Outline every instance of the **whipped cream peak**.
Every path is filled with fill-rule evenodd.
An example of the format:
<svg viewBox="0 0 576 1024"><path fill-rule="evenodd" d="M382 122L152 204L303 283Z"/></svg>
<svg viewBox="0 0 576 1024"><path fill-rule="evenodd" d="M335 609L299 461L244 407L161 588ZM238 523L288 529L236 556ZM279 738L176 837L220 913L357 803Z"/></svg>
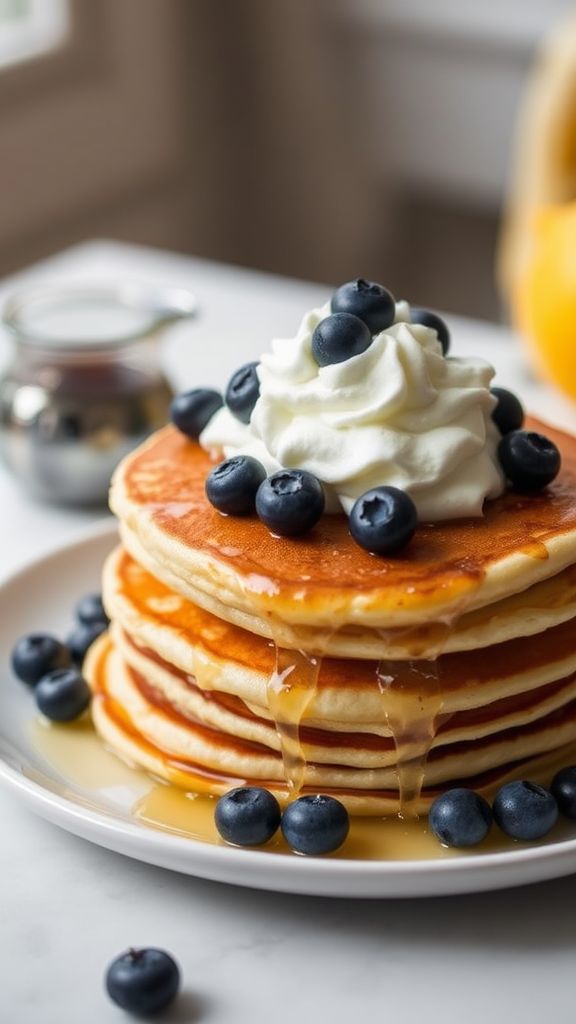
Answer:
<svg viewBox="0 0 576 1024"><path fill-rule="evenodd" d="M331 313L330 303L306 313L294 338L274 340L259 364L260 395L247 425L240 423L226 407L217 411L199 437L203 448L226 455L249 454L261 461L269 474L283 468L299 468L314 473L325 487L328 512L349 512L355 500L371 488L388 484L406 491L415 502L421 522L482 515L483 500L497 497L506 485L495 453L500 435L490 416L496 402L489 389L495 370L483 360L445 357L435 329L411 323L408 303L397 303L395 323L375 337L367 350L345 361L320 367L313 358L311 342L315 326Z"/></svg>

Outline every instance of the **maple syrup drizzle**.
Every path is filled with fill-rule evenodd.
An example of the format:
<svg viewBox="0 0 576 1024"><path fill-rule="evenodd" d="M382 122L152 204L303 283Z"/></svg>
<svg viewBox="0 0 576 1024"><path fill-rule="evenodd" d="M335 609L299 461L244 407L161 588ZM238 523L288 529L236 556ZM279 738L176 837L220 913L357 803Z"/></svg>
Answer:
<svg viewBox="0 0 576 1024"><path fill-rule="evenodd" d="M30 736L34 746L58 776L48 775L40 768L27 767L26 772L42 784L74 801L101 811L102 801L113 804L112 813L127 814L147 827L208 843L223 845L214 825L214 810L217 798L210 781L169 760L164 763L170 782L158 782L147 772L134 767L129 758L109 750L94 730L87 717L77 723L61 726L36 719L31 723ZM444 849L430 833L426 818L407 820L397 817L352 817L350 833L343 847L330 856L338 858L372 859L385 861L461 857L480 852L487 853L510 848L510 842L495 829L480 850L476 848L466 851ZM559 767L574 762L576 744L572 743L538 760L538 772L529 771L529 775L547 784ZM95 700L106 700L105 670L106 644L99 652L95 675ZM289 852L280 832L263 848L272 854ZM572 838L574 828L568 824L559 826L546 842ZM525 769L520 765L512 768L511 777L524 777ZM140 747L145 743L136 733L131 739Z"/></svg>
<svg viewBox="0 0 576 1024"><path fill-rule="evenodd" d="M446 641L458 616L454 615L442 622L436 622L433 630L401 629L403 647L413 656L410 660L381 659L376 669L376 681L383 700L383 714L395 745L399 796L399 815L404 820L417 817L427 760L444 706L440 656L446 646ZM301 726L313 704L324 654L335 630L324 631L319 644L320 654L309 654L301 643L297 627L290 627L295 647L289 649L275 642L275 666L267 685L268 705L278 734L286 782L291 799L298 796L306 783L307 763L301 735ZM195 666L196 683L203 689L210 690L217 686L217 680L201 663ZM469 600L464 596L457 614L464 613ZM386 631L379 631L383 640L387 640ZM251 588L246 587L246 596L252 596ZM393 639L399 639L397 629Z"/></svg>
<svg viewBox="0 0 576 1024"><path fill-rule="evenodd" d="M418 817L417 807L424 781L427 758L436 734L437 722L443 708L444 700L440 686L438 660L400 662L381 660L378 665L376 674L378 686L382 695L384 716L395 743L399 794L399 816L404 819Z"/></svg>
<svg viewBox="0 0 576 1024"><path fill-rule="evenodd" d="M268 706L274 720L280 743L285 777L291 796L296 797L302 789L306 773L306 759L301 740L300 731L301 724L313 700L315 694L322 661L321 657L312 656L298 650L289 650L275 645L276 663L267 685Z"/></svg>
<svg viewBox="0 0 576 1024"><path fill-rule="evenodd" d="M427 760L438 729L445 702L445 688L442 683L442 670L439 658L454 627L456 615L436 624L432 634L413 629L402 630L402 641L415 657L405 660L380 659L376 671L377 684L382 696L384 718L393 738L396 751L396 766L399 794L399 818L406 819L418 817L418 806L424 782ZM386 631L379 631L382 638L386 640Z"/></svg>
<svg viewBox="0 0 576 1024"><path fill-rule="evenodd" d="M117 814L128 815L146 827L213 845L224 845L215 828L214 811L217 798L206 793L184 790L180 779L172 784L157 781L145 771L133 766L106 747L87 718L64 726L36 719L32 720L28 732L31 744L51 770L27 768L26 774L71 800L98 811L113 798ZM511 849L512 842L495 829L483 844L468 851L443 848L430 832L426 819L402 820L396 817L382 818L352 816L350 832L346 843L329 858L390 861L456 858ZM559 767L573 762L576 755L576 744L548 756L546 776L550 778ZM573 823L564 822L542 844L574 837ZM279 831L271 842L260 848L271 854L290 853ZM514 849L535 845L514 843Z"/></svg>
<svg viewBox="0 0 576 1024"><path fill-rule="evenodd" d="M376 679L383 701L383 712L396 749L399 796L399 816L404 819L415 818L424 781L427 758L436 734L437 726L444 705L438 657L397 661L381 659L376 669ZM301 725L314 700L322 661L322 657L309 655L304 650L289 650L276 644L276 664L267 686L268 704L279 736L285 776L291 797L297 797L303 787L307 768L305 752L301 740ZM451 627L445 624L435 636L435 655L444 646ZM322 647L327 648L331 633L323 636Z"/></svg>

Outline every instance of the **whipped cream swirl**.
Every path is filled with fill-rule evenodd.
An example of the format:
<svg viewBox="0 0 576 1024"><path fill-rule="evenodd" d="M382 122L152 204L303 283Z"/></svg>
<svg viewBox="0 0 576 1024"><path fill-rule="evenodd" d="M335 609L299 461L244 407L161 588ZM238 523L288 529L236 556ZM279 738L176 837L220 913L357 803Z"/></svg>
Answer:
<svg viewBox="0 0 576 1024"><path fill-rule="evenodd" d="M311 338L316 325L331 312L328 304L305 315L295 338L273 340L271 352L263 355L258 370L261 392L248 425L241 424L225 407L216 412L200 436L201 446L214 453L251 455L262 462L269 474L283 468L306 469L325 485L328 512L349 512L356 498L375 486L391 485L406 491L415 502L421 522L481 515L484 499L498 497L506 485L495 454L500 435L490 416L496 402L488 390L495 371L484 360L444 357L435 330L411 323L409 305L398 303L396 323L375 337L368 350L341 363L319 367L311 354Z"/></svg>

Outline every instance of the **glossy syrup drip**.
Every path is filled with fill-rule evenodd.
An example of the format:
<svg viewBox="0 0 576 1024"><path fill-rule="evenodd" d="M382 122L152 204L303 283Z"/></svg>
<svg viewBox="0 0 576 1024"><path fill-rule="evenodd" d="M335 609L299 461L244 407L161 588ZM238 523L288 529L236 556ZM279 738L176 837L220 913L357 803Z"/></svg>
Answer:
<svg viewBox="0 0 576 1024"><path fill-rule="evenodd" d="M377 668L377 683L382 695L384 716L393 738L396 750L399 797L399 815L403 818L417 817L417 807L424 781L427 758L436 734L438 718L441 714L444 701L440 685L438 660L401 662L381 660Z"/></svg>
<svg viewBox="0 0 576 1024"><path fill-rule="evenodd" d="M360 818L352 817L349 836L343 846L329 858L388 861L399 860L403 861L454 858L459 852L441 846L428 828L426 820L403 822L396 819ZM183 792L171 786L156 785L134 805L133 812L136 819L147 826L184 837L222 846L214 822L215 799ZM270 854L290 854L290 849L279 830L263 848Z"/></svg>
<svg viewBox="0 0 576 1024"><path fill-rule="evenodd" d="M268 706L274 720L280 743L286 781L292 796L297 796L303 786L306 772L306 759L301 740L300 729L302 721L315 695L322 658L309 655L302 651L285 649L276 645L276 661L275 668L270 677L267 688Z"/></svg>
<svg viewBox="0 0 576 1024"><path fill-rule="evenodd" d="M35 721L31 723L30 738L41 759L53 769L47 773L40 767L29 767L26 773L37 782L81 805L101 811L103 806L115 816L129 817L145 826L211 844L222 845L213 821L216 798L212 782L170 762L167 776L173 784L157 783L150 774L128 767L126 759L113 756L95 735L88 720L84 719L76 724L61 726ZM466 851L444 849L432 835L425 818L411 820L352 817L349 836L342 848L333 855L337 858L372 859L384 861L466 856L479 852L476 848ZM547 784L559 767L574 762L574 743L537 760L539 769L511 765L510 777L529 777ZM494 828L489 838L480 848L483 853L509 849L510 841ZM265 848L271 854L290 853L279 831ZM96 701L105 699L106 687L101 668L97 674ZM551 839L556 841L574 834L558 827ZM134 737L140 747L145 741L140 737ZM100 663L105 654L103 647Z"/></svg>
<svg viewBox="0 0 576 1024"><path fill-rule="evenodd" d="M47 769L27 767L25 774L41 785L71 801L100 812L104 810L137 821L144 826L213 845L222 845L214 824L215 797L197 790L183 789L181 779L174 785L156 782L147 772L130 766L115 753L109 752L95 732L89 719L70 725L57 725L33 719L28 730L28 739ZM495 828L481 847L465 850L445 849L431 834L426 819L403 821L393 817L352 817L350 832L345 844L330 858L390 861L407 861L462 857L511 849L511 841ZM544 783L561 767L576 760L576 750L573 746L549 754L538 776ZM574 837L572 822L559 826L541 844ZM289 852L280 832L263 849L273 854ZM514 848L522 848L525 844L514 843Z"/></svg>
<svg viewBox="0 0 576 1024"><path fill-rule="evenodd" d="M377 684L382 696L384 718L395 743L399 794L399 817L406 819L417 817L420 794L424 785L427 760L441 720L447 720L442 714L445 701L446 688L443 684L441 654L454 626L454 618L435 625L433 634L421 633L417 630L402 630L403 640L416 657L409 660L380 659L376 671ZM382 638L386 638L386 631L380 631Z"/></svg>

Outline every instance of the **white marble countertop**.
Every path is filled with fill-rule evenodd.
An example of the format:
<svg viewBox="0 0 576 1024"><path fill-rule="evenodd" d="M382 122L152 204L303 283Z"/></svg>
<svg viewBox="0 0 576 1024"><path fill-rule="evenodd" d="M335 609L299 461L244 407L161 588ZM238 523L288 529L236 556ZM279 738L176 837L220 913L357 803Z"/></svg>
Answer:
<svg viewBox="0 0 576 1024"><path fill-rule="evenodd" d="M125 1019L103 993L102 975L110 959L129 945L158 945L172 951L183 967L184 991L176 1006L162 1020L227 1024L258 1024L271 1018L277 1024L308 1024L317 1018L333 1024L356 1020L435 1024L465 1018L468 1024L502 1021L573 1023L575 1011L574 987L576 877L504 892L420 901L346 901L280 895L237 888L181 876L138 863L82 841L31 815L5 790L0 791L0 1020L16 1024L104 1024ZM239 363L258 356L272 334L291 334L303 310L326 297L326 289L185 257L99 241L74 248L2 284L0 298L17 283L29 280L133 278L188 286L196 292L202 311L197 321L174 329L166 347L166 366L175 385L220 384ZM98 513L78 513L36 505L23 496L17 484L0 469L0 570L2 575L79 532ZM531 409L552 421L576 430L576 409L561 397L531 380L509 333L495 326L451 318L455 352L484 355L498 367L498 383L518 389Z"/></svg>

